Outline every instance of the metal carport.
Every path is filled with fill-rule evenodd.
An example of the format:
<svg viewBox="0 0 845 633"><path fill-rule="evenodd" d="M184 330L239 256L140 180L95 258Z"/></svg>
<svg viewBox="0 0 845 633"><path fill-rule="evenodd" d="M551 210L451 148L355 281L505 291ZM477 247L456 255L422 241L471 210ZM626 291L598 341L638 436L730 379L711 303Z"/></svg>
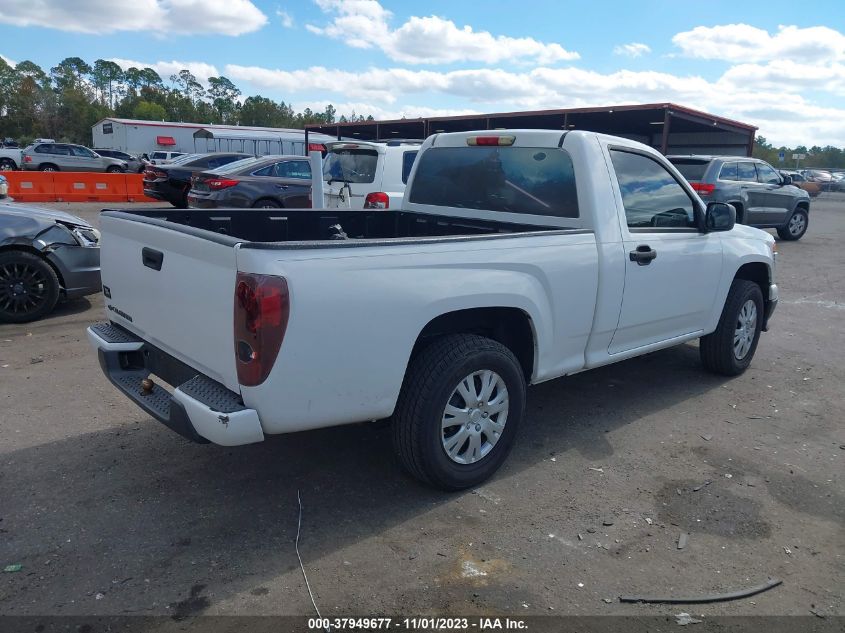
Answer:
<svg viewBox="0 0 845 633"><path fill-rule="evenodd" d="M546 110L346 123L306 126L306 132L327 134L338 138L366 140L423 139L432 133L509 128L554 129L579 129L611 134L643 142L666 154L702 154L751 155L756 127L751 125L671 103Z"/></svg>

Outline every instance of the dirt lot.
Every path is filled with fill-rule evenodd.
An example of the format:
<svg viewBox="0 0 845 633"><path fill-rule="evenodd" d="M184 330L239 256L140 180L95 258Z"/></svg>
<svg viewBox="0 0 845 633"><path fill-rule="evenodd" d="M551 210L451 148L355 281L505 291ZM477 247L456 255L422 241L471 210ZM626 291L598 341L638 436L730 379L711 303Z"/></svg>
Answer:
<svg viewBox="0 0 845 633"><path fill-rule="evenodd" d="M425 614L667 614L842 615L845 541L845 388L845 195L827 194L813 202L809 234L799 243L781 243L778 273L782 300L750 371L733 381L703 373L693 344L530 388L527 422L504 469L482 488L461 494L444 494L421 486L396 469L385 426L363 425L272 438L262 444L233 448L191 444L147 417L106 382L87 344L83 328L103 315L100 297L69 303L43 322L0 328L0 566L21 563L20 572L0 574L0 614L312 614L312 609L294 551L300 490L303 507L301 550L322 615ZM733 590L761 583L769 576L783 579L783 586L746 600L690 607L620 604L620 594L697 594ZM97 220L93 205L55 205L77 214ZM676 547L681 532L690 534L685 549Z"/></svg>

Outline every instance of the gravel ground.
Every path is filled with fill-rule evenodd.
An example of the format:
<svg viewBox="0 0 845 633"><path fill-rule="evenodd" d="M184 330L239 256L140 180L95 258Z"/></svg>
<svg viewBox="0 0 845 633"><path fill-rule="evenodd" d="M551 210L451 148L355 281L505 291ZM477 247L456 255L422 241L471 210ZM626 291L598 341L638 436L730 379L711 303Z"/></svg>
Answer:
<svg viewBox="0 0 845 633"><path fill-rule="evenodd" d="M87 344L83 328L104 315L100 296L63 305L48 319L24 326L0 325L0 566L22 564L20 572L0 574L0 614L41 615L140 614L182 616L198 614L312 614L294 549L300 492L303 506L301 550L322 615L424 614L657 614L843 615L845 404L843 353L845 349L845 194L827 194L813 202L810 231L800 243L781 242L778 272L782 300L749 372L730 380L703 372L693 343L531 388L526 422L513 452L500 473L480 489L448 495L421 486L396 469L385 425L360 425L271 438L261 444L235 448L191 444L146 416L106 382ZM782 579L784 585L750 599L691 607L620 604L621 594L695 594L729 591L761 583L769 576ZM61 208L96 221L97 205L53 204ZM684 550L677 547L680 533L689 534Z"/></svg>

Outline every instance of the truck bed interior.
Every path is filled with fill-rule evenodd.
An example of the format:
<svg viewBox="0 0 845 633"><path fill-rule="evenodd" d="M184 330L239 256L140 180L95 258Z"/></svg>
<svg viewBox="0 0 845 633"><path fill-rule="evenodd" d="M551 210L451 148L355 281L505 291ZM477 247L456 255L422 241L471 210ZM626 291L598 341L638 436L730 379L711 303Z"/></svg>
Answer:
<svg viewBox="0 0 845 633"><path fill-rule="evenodd" d="M331 240L379 240L399 238L426 238L448 236L472 236L544 231L560 231L562 227L545 227L534 224L523 224L386 210L292 209L239 209L189 210L168 208L135 210L104 210L104 213L165 221L211 232L238 240L259 243L307 242Z"/></svg>

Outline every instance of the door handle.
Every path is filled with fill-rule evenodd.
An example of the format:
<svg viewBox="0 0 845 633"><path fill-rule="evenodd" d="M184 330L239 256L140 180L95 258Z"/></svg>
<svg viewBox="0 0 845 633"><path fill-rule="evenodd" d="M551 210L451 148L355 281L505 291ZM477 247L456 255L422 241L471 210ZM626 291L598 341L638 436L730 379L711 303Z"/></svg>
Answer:
<svg viewBox="0 0 845 633"><path fill-rule="evenodd" d="M144 266L157 271L161 271L163 260L163 252L151 248L145 247L142 250L142 262Z"/></svg>
<svg viewBox="0 0 845 633"><path fill-rule="evenodd" d="M285 190L289 188L289 185L281 184L277 184L276 187L281 189Z"/></svg>
<svg viewBox="0 0 845 633"><path fill-rule="evenodd" d="M657 252L648 245L640 245L634 250L629 252L630 260L636 262L639 266L649 265L657 256Z"/></svg>

